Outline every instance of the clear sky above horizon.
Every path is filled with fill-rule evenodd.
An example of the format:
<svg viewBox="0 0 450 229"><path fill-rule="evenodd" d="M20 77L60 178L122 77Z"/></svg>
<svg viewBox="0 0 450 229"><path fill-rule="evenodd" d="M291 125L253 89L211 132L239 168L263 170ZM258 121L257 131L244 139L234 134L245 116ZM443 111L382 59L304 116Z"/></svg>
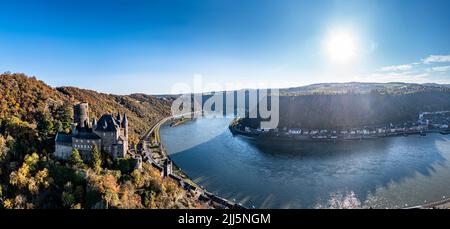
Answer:
<svg viewBox="0 0 450 229"><path fill-rule="evenodd" d="M33 75L53 86L71 85L111 93L124 94L139 92L154 94L170 93L176 83L192 84L194 75L201 76L205 84L214 83L233 88L270 86L291 87L315 83L360 81L369 82L388 82L397 81L423 83L450 83L450 1L446 0L253 0L222 0L98 1L0 1L0 71L22 72L28 75ZM208 90L210 86L205 86L202 90Z"/></svg>

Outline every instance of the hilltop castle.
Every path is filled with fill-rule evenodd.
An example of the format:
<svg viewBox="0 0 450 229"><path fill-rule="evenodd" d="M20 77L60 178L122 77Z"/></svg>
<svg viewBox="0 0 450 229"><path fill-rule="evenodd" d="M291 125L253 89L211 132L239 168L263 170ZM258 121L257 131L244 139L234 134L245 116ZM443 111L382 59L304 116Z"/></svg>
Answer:
<svg viewBox="0 0 450 229"><path fill-rule="evenodd" d="M68 135L69 134L57 133L55 140L55 149L54 156L60 159L67 160L70 156L73 149L78 149L84 160L89 160L91 157L91 153L94 146L95 145L97 149L109 153L114 158L120 158L124 157L128 149L128 120L126 114L122 116L119 112L115 118L112 114L104 114L98 121L94 118L90 123L89 116L89 107L88 103L80 103L75 105L74 106L74 121L72 124L72 133Z"/></svg>

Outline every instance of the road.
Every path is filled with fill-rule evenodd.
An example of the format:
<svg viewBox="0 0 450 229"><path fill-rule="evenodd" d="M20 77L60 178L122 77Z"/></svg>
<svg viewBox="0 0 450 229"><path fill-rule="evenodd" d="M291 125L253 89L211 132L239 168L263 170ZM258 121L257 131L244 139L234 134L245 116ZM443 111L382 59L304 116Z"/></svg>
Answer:
<svg viewBox="0 0 450 229"><path fill-rule="evenodd" d="M172 119L178 118L184 116L191 115L199 113L201 113L201 111L195 111L197 112L192 112L183 114L175 115L168 117L166 117L162 119L155 124L142 136L140 140L143 141L150 141L151 134L162 125L166 122ZM158 141L159 143L159 138Z"/></svg>

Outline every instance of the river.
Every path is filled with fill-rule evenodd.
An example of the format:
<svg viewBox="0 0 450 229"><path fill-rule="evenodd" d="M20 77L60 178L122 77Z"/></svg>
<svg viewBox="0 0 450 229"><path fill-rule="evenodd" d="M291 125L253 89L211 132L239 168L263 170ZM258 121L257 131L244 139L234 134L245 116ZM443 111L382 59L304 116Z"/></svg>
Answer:
<svg viewBox="0 0 450 229"><path fill-rule="evenodd" d="M338 142L305 142L264 140L232 135L228 128L231 118L220 118L212 119L200 118L175 127L164 125L161 129L161 140L173 160L191 179L211 192L249 207L265 208L400 208L423 204L450 197L450 135L435 134L407 136Z"/></svg>

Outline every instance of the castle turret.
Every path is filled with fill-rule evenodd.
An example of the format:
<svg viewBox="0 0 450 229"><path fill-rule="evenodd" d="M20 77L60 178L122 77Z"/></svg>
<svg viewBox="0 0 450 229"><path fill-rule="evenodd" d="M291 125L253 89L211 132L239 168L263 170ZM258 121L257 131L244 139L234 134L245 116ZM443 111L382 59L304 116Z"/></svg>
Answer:
<svg viewBox="0 0 450 229"><path fill-rule="evenodd" d="M94 116L92 123L92 129L94 129L95 130L97 126L97 121L95 117Z"/></svg>
<svg viewBox="0 0 450 229"><path fill-rule="evenodd" d="M124 134L127 139L128 139L128 120L125 112L124 115L122 123L122 127L124 128Z"/></svg>
<svg viewBox="0 0 450 229"><path fill-rule="evenodd" d="M75 123L72 123L71 125L72 135L77 135L78 133L77 125L79 124Z"/></svg>
<svg viewBox="0 0 450 229"><path fill-rule="evenodd" d="M123 122L122 121L122 117L120 113L121 112L118 112L116 118L119 123Z"/></svg>
<svg viewBox="0 0 450 229"><path fill-rule="evenodd" d="M80 128L89 127L85 124L89 123L89 108L88 103L81 103L74 105L74 123L77 123Z"/></svg>

